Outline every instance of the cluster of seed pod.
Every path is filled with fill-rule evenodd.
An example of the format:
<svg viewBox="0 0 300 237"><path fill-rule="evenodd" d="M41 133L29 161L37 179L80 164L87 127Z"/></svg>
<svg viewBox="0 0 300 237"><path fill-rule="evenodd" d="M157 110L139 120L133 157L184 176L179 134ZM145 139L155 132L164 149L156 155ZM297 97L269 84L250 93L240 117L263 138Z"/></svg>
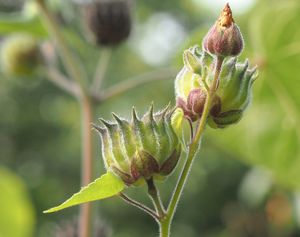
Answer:
<svg viewBox="0 0 300 237"><path fill-rule="evenodd" d="M234 23L231 10L227 3L219 18L207 33L202 43L203 52L197 45L185 51L183 55L184 66L177 76L175 82L175 88L177 107L181 109L185 117L192 122L199 120L202 115L209 91L216 75L220 75L217 79L217 86L214 90L214 92L208 118L209 125L214 128L223 128L227 126L238 122L242 117L243 113L249 104L251 100L252 85L257 76L256 68L249 69L248 59L243 63L237 63L237 56L243 51L243 38L238 26ZM218 61L222 67L217 68Z"/></svg>
<svg viewBox="0 0 300 237"><path fill-rule="evenodd" d="M170 110L168 105L164 110L154 114L152 105L148 112L140 119L137 114L135 109L132 110L132 118L130 122L113 114L115 122L109 122L101 119L102 127L94 125L94 128L99 132L102 142L102 156L107 170L110 170L118 176L128 185L132 184L137 185L150 178L160 179L168 175L173 171L177 164L181 153L181 144L172 126L171 117L174 110Z"/></svg>

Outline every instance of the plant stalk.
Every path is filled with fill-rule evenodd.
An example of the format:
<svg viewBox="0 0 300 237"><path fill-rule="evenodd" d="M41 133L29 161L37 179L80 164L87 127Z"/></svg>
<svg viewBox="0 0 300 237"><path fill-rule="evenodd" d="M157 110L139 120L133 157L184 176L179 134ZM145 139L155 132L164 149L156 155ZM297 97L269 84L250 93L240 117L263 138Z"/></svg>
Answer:
<svg viewBox="0 0 300 237"><path fill-rule="evenodd" d="M154 211L143 204L137 201L132 199L123 193L120 193L119 195L123 200L129 204L138 208L145 212L151 216L156 220L159 220L159 217Z"/></svg>
<svg viewBox="0 0 300 237"><path fill-rule="evenodd" d="M85 186L92 181L93 172L92 171L93 164L92 153L92 136L90 124L93 119L92 103L88 95L87 80L85 71L82 69L82 65L70 49L53 14L49 10L44 0L37 0L35 1L48 28L49 34L55 39L59 54L70 78L78 84L80 89L80 95L77 97L80 103L81 111L82 143L81 141L82 148L81 181L81 185ZM93 227L91 205L92 204L88 203L80 206L79 225L78 237L90 237Z"/></svg>
<svg viewBox="0 0 300 237"><path fill-rule="evenodd" d="M171 198L167 211L165 219L161 220L159 224L160 224L160 237L170 237L170 229L173 218L179 201L189 174L194 160L199 149L201 139L206 126L207 120L217 88L220 74L224 58L218 57L217 59L214 78L208 92L202 115L197 128L196 132L190 145L186 161L179 178L177 183L172 197Z"/></svg>
<svg viewBox="0 0 300 237"><path fill-rule="evenodd" d="M165 210L162 203L159 193L154 183L153 178L150 178L152 179L147 180L148 189L148 193L152 200L157 213L161 220L165 215Z"/></svg>
<svg viewBox="0 0 300 237"><path fill-rule="evenodd" d="M111 58L112 53L112 49L110 48L103 48L101 51L100 57L96 66L96 68L92 85L91 90L92 90L94 94L98 94L100 91L102 84L103 80L104 80L107 69Z"/></svg>
<svg viewBox="0 0 300 237"><path fill-rule="evenodd" d="M92 130L90 125L93 120L93 108L90 98L85 96L80 100L81 112L81 119L82 123L81 127L82 131L82 142L81 140L82 148L81 173L81 185L84 186L88 185L92 181L93 177L93 154ZM93 223L92 216L91 203L87 203L80 206L79 227L79 237L87 237L91 236L91 230L93 229L92 221Z"/></svg>
<svg viewBox="0 0 300 237"><path fill-rule="evenodd" d="M165 80L173 78L176 74L176 70L173 68L162 68L164 69L159 69L155 71L148 72L144 74L139 75L129 79L125 79L118 83L110 87L99 93L94 93L92 94L94 101L100 103L107 100L114 98L122 94L138 87L146 84L151 82Z"/></svg>
<svg viewBox="0 0 300 237"><path fill-rule="evenodd" d="M49 9L48 9L44 0L35 0L43 18L48 29L49 34L53 37L56 43L58 49L58 53L59 53L66 69L71 79L75 80L80 86L82 91L87 92L87 87L86 85L87 81L86 74L82 68L82 63L80 63L68 46L59 26L55 18Z"/></svg>
<svg viewBox="0 0 300 237"><path fill-rule="evenodd" d="M169 237L170 235L170 227L171 223L167 218L165 221L161 221L159 224L160 232L160 237Z"/></svg>

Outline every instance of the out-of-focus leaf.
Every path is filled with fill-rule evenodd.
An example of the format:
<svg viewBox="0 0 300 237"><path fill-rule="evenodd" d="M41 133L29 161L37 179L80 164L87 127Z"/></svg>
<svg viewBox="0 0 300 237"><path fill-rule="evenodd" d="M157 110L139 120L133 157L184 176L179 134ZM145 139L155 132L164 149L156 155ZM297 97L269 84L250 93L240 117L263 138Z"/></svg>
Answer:
<svg viewBox="0 0 300 237"><path fill-rule="evenodd" d="M109 172L108 172L88 185L89 186L84 187L77 193L60 205L52 208L48 210L44 211L44 213L49 213L58 211L66 208L69 207L92 201L99 200L114 196L120 192L125 188L125 184L118 178L113 174Z"/></svg>
<svg viewBox="0 0 300 237"><path fill-rule="evenodd" d="M271 9L268 0L256 10L248 17L250 42L255 55L250 62L259 64L260 75L254 86L254 100L251 106L240 123L222 131L214 132L213 136L215 141L223 145L225 148L238 153L242 159L249 163L265 167L272 171L274 178L282 184L288 187L299 189L300 185L300 101L299 91L300 85L299 69L300 61L300 29L298 25L300 21L300 1L280 1L273 4Z"/></svg>
<svg viewBox="0 0 300 237"><path fill-rule="evenodd" d="M29 33L37 37L38 37L42 38L47 37L48 34L40 18L39 17L27 18L21 15L19 16L14 15L10 16L8 16L0 15L0 35L3 35L18 32L24 32Z"/></svg>
<svg viewBox="0 0 300 237"><path fill-rule="evenodd" d="M1 192L0 199L0 236L6 237L29 237L33 236L33 231L35 219L32 205L28 197L28 195L23 182L19 177L2 167L0 167L0 188Z"/></svg>

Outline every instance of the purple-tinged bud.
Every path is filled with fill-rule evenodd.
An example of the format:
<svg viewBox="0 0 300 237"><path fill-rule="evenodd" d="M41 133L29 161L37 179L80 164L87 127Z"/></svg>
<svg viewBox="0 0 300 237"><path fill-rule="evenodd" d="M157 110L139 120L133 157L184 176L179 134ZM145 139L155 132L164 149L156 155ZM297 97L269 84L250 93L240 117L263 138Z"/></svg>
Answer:
<svg viewBox="0 0 300 237"><path fill-rule="evenodd" d="M177 107L181 108L186 118L193 122L198 120L202 115L207 96L207 92L203 89L198 88L191 90L189 94L186 103L183 99L179 97L177 99ZM210 114L217 115L220 113L221 109L221 102L219 97L215 96L212 107L210 113Z"/></svg>
<svg viewBox="0 0 300 237"><path fill-rule="evenodd" d="M187 105L188 109L190 109L193 113L198 115L201 116L203 111L204 106L206 98L207 97L206 92L205 92L200 89L193 89L190 93L187 100Z"/></svg>
<svg viewBox="0 0 300 237"><path fill-rule="evenodd" d="M238 26L236 25L232 16L232 12L230 7L228 3L227 3L222 12L219 18L216 22L211 28L205 37L203 41L203 49L209 53L220 57L235 56L239 55L243 49L243 38Z"/></svg>
<svg viewBox="0 0 300 237"><path fill-rule="evenodd" d="M187 104L181 97L178 97L176 100L176 104L177 108L180 108L183 112L184 117L190 120L191 121L196 121L199 117L197 115L193 114L191 110L188 109Z"/></svg>

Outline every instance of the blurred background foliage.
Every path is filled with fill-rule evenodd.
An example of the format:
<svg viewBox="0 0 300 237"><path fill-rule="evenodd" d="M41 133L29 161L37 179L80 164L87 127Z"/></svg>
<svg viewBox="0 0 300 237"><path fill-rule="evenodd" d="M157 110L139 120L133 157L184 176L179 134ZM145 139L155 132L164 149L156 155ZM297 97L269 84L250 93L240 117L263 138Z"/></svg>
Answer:
<svg viewBox="0 0 300 237"><path fill-rule="evenodd" d="M299 77L300 53L300 2L296 0L259 0L255 1L230 1L237 22L245 38L245 49L239 60L250 58L251 64L259 67L260 75L254 86L253 104L239 124L223 130L207 129L199 158L195 163L182 200L178 208L173 228L173 237L187 236L192 237L299 237L300 211L299 191L300 185L300 99L299 95L300 81ZM80 113L76 101L49 82L43 69L37 75L25 77L11 77L2 72L0 80L0 191L0 237L45 237L72 236L72 229L76 228L75 219L79 209L71 208L58 213L45 215L42 211L60 202L78 190L80 173ZM128 41L120 46L114 48L104 83L104 88L136 75L165 67L171 67L179 71L182 65L181 54L183 49L196 44L201 44L202 37L218 15L225 1L189 0L137 0L133 7L133 31ZM137 236L151 237L156 236L156 223L139 211L128 206L116 198L96 203L98 236L128 237ZM96 108L96 116L108 119L113 111L127 117L133 104L142 114L153 100L156 108L161 108L170 101L174 104L173 76L163 80L147 84L108 100ZM82 18L78 17L80 5L71 1L50 0L51 7L60 21L64 34L81 59L91 76L102 49L89 44L84 36ZM0 0L0 31L2 43L9 35L21 32L30 33L41 42L46 41L48 36L36 9L30 1L12 0ZM98 177L103 171L103 164L101 160L99 139L96 135L95 170ZM168 199L178 171L168 179L167 184L160 184L164 200ZM149 203L149 199L138 189L131 189L130 193Z"/></svg>

